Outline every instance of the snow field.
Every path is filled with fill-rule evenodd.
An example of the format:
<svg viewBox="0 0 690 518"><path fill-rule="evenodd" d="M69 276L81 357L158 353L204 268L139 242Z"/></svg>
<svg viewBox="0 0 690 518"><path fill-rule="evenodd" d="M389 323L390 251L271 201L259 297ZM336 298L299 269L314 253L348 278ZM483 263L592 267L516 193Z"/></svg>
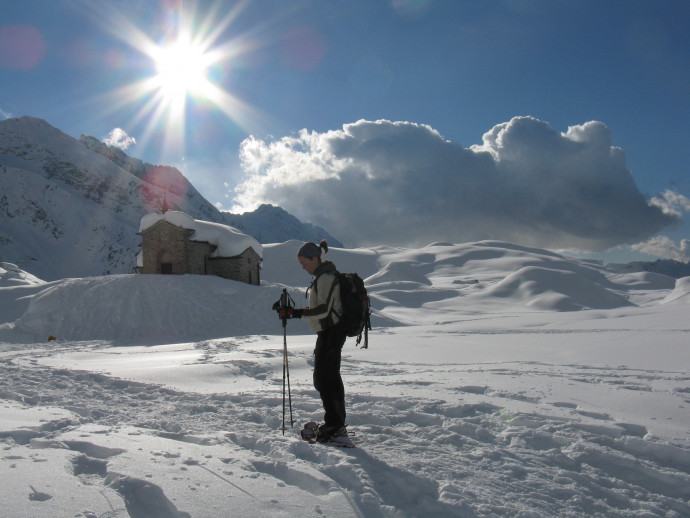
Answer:
<svg viewBox="0 0 690 518"><path fill-rule="evenodd" d="M118 276L60 281L30 293L0 282L0 300L25 308L17 318L17 309L2 307L0 382L0 472L8 485L0 503L10 516L130 516L134 517L303 516L423 517L560 516L682 517L690 515L690 359L687 350L687 282L653 274L611 272L597 264L504 243L486 242L463 245L436 244L422 249L333 250L329 256L344 271L358 271L367 281L376 313L369 351L356 349L351 338L345 346L342 364L349 423L357 449L341 450L300 441L298 425L282 434L282 326L269 308L285 285L301 306L306 275L294 261L295 243L266 246L262 287L198 277ZM288 321L287 334L293 410L297 423L321 419L321 404L311 384L313 338L299 321ZM58 328L58 341L45 343L45 333Z"/></svg>

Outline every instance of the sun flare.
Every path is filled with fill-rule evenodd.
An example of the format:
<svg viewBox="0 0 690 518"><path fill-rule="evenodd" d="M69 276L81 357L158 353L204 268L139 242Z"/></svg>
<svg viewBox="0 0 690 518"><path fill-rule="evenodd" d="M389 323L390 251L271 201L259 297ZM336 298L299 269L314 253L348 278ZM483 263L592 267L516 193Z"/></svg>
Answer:
<svg viewBox="0 0 690 518"><path fill-rule="evenodd" d="M220 2L191 2L170 3L171 7L166 10L166 24L145 30L136 26L120 12L110 8L106 29L131 47L134 52L149 59L137 80L105 93L107 110L111 112L127 108L133 105L138 107L129 122L129 127L143 125L143 132L138 139L140 146L163 134L162 154L182 155L185 151L185 129L188 122L194 124L202 110L217 109L239 126L246 129L259 127L266 118L265 114L239 99L224 87L221 80L230 77L235 64L262 43L256 40L254 29L243 32L230 30L245 7L247 2L239 2L229 11L225 11L226 3ZM94 19L103 24L103 13L93 8ZM157 31L160 39L152 37Z"/></svg>

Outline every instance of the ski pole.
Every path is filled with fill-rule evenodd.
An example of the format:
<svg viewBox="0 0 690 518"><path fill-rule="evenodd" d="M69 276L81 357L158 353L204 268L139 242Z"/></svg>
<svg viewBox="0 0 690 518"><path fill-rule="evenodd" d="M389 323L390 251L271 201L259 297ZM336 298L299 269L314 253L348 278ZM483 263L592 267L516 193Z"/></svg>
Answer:
<svg viewBox="0 0 690 518"><path fill-rule="evenodd" d="M287 312L285 312L282 321L284 333L283 368L283 393L282 406L283 410L282 429L284 435L286 430L285 421L285 392L286 380L287 378L288 399L289 403L290 421L291 428L294 424L291 397L289 370L287 344L286 334L287 316ZM290 302L292 302L285 288L284 287L280 302L280 306L284 308L289 307Z"/></svg>

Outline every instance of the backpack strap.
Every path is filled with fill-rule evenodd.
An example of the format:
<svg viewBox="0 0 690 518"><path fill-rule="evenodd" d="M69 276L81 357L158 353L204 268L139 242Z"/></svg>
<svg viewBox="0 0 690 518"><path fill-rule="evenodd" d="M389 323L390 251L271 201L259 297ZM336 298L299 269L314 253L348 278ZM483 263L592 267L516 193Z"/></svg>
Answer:
<svg viewBox="0 0 690 518"><path fill-rule="evenodd" d="M331 301L336 285L340 285L340 274L337 270L333 273L335 278L331 286L327 299L326 298L327 302ZM332 304L331 302L329 312L326 318L328 323L329 327L335 325L332 318L331 313L335 314L340 321L342 318L342 314L340 314L335 310L333 302ZM341 295L342 298L342 292Z"/></svg>

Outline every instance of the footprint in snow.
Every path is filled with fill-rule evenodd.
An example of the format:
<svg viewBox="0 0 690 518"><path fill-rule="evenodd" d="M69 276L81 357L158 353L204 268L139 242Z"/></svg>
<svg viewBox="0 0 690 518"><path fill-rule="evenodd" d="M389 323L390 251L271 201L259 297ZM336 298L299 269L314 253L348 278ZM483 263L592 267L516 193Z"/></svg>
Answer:
<svg viewBox="0 0 690 518"><path fill-rule="evenodd" d="M52 495L45 493L37 491L33 486L29 486L32 491L33 492L29 494L29 500L34 501L45 501L53 498Z"/></svg>

